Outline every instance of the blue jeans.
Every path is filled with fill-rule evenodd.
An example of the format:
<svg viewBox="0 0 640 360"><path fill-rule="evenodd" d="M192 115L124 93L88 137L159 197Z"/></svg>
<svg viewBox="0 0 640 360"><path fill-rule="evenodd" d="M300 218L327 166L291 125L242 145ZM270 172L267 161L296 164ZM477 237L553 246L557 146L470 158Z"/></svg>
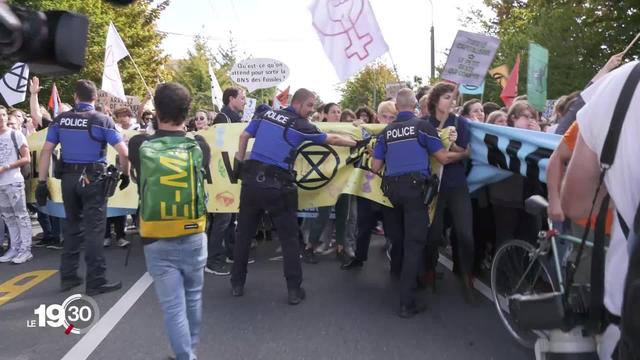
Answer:
<svg viewBox="0 0 640 360"><path fill-rule="evenodd" d="M199 333L202 316L202 305L203 271L207 257L207 239L204 233L169 239L160 239L143 247L148 271L154 280L154 285L164 317L165 328L177 360L191 360L196 358L194 350L199 340Z"/></svg>

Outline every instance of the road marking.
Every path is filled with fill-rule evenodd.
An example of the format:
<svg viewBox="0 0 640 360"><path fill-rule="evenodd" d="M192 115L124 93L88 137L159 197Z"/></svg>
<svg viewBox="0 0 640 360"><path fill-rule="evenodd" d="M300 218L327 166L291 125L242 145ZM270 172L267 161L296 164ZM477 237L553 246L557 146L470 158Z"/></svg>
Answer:
<svg viewBox="0 0 640 360"><path fill-rule="evenodd" d="M7 281L0 285L0 306L1 306L45 280L56 273L57 273L57 270L40 270L38 271L34 271L21 274Z"/></svg>
<svg viewBox="0 0 640 360"><path fill-rule="evenodd" d="M476 278L474 281L474 285L475 289L479 291L482 295L489 299L493 303L493 299L490 287L486 285L481 281ZM450 271L453 271L453 262L444 256L440 254L438 261Z"/></svg>
<svg viewBox="0 0 640 360"><path fill-rule="evenodd" d="M113 329L129 310L137 301L152 283L153 279L146 271L137 282L123 295L86 335L83 336L67 353L61 360L86 360Z"/></svg>

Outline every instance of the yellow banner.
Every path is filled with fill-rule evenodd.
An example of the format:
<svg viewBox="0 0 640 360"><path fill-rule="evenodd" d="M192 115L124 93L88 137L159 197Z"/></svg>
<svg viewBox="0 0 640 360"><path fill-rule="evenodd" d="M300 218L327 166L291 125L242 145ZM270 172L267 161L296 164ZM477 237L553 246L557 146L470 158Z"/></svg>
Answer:
<svg viewBox="0 0 640 360"><path fill-rule="evenodd" d="M295 166L299 196L299 209L306 209L334 205L342 192L366 198L387 206L391 206L390 202L381 192L381 178L369 171L372 159L372 150L376 142L374 138L365 149L354 149L306 143L301 146L296 155ZM221 124L197 133L205 138L211 149L211 161L209 165L205 187L208 194L207 211L215 213L229 213L238 212L240 193L240 181L233 178L234 160L238 147L239 134L245 129L246 124ZM360 140L366 136L375 136L384 129L384 124L366 125L357 127L346 123L318 123L321 131L348 135ZM134 212L138 205L137 187L133 184L123 191L117 190L114 196L109 199L108 208L129 209ZM33 161L34 177L31 185L34 190L37 177L37 165L42 147L46 138L46 129L31 135L28 139ZM52 205L60 205L62 201L60 181L50 176L48 182ZM108 146L107 159L110 164L116 164L116 151ZM432 172L440 174L440 165L435 159L431 159ZM444 143L448 145L448 130L440 132ZM127 140L138 132L126 131L124 135ZM34 202L34 197L32 191L29 201ZM250 152L253 140L249 144Z"/></svg>

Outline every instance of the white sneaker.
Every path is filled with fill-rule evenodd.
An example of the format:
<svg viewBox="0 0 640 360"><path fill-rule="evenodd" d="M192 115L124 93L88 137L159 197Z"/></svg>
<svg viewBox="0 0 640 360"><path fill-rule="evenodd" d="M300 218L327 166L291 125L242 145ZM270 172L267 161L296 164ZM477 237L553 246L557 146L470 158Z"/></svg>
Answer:
<svg viewBox="0 0 640 360"><path fill-rule="evenodd" d="M22 264L27 262L33 259L33 254L29 251L24 251L22 252L21 252L16 256L12 259L12 263L15 264Z"/></svg>
<svg viewBox="0 0 640 360"><path fill-rule="evenodd" d="M111 240L112 242L111 238L105 238L103 244L104 247L109 247L111 244Z"/></svg>
<svg viewBox="0 0 640 360"><path fill-rule="evenodd" d="M9 262L18 255L18 251L14 249L10 249L1 257L0 258L0 263L4 263Z"/></svg>
<svg viewBox="0 0 640 360"><path fill-rule="evenodd" d="M117 240L117 245L120 247L125 247L129 245L130 243L131 242L123 238L121 238Z"/></svg>

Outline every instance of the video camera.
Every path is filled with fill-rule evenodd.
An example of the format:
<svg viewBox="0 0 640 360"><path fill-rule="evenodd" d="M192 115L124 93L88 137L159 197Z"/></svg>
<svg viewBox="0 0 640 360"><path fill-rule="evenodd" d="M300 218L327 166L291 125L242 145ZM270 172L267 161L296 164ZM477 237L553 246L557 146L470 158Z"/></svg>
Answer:
<svg viewBox="0 0 640 360"><path fill-rule="evenodd" d="M89 21L87 17L83 15L61 10L39 11L8 5L0 0L0 61L5 62L24 62L28 63L32 72L47 75L62 75L74 73L80 71L85 63ZM106 0L107 2L118 5L128 5L135 0Z"/></svg>

